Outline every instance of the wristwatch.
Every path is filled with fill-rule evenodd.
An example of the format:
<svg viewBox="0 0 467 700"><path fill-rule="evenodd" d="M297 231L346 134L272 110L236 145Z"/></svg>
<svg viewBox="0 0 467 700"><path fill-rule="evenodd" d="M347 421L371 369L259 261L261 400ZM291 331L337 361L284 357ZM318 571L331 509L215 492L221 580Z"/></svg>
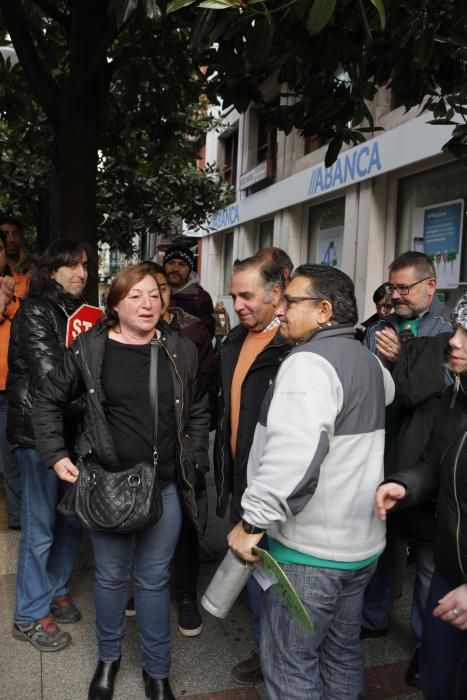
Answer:
<svg viewBox="0 0 467 700"><path fill-rule="evenodd" d="M249 535L260 534L264 533L265 531L264 529L257 527L242 519L242 523L244 531Z"/></svg>

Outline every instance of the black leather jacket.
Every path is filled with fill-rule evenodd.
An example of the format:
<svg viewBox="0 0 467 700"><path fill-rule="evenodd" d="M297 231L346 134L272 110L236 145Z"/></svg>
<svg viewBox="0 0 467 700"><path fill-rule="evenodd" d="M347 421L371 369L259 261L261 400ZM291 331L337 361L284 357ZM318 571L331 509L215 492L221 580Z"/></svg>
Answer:
<svg viewBox="0 0 467 700"><path fill-rule="evenodd" d="M385 481L394 481L402 483L407 489L407 494L396 510L400 510L418 504L428 502L438 495L434 556L436 569L456 586L467 582L467 397L464 393L467 389L467 377L463 376L464 385L463 390L455 391L459 387L452 386L447 389L439 406L431 438L425 451L418 462L406 469L402 468L388 476Z"/></svg>
<svg viewBox="0 0 467 700"><path fill-rule="evenodd" d="M105 399L102 386L102 369L108 330L104 325L99 324L90 330L79 335L57 368L51 372L36 390L33 414L33 422L37 438L37 448L46 465L51 466L64 457L70 455L63 437L63 409L72 401L81 395L86 396L82 430L76 446L76 453L83 456L92 451L98 462L111 471L119 468L114 445L103 407ZM197 389L197 352L193 343L162 324L161 344L170 361L174 395L174 407L177 425L177 477L186 513L200 532L204 531L207 512L207 504L204 474L209 469L208 446L209 411L206 394L200 395Z"/></svg>
<svg viewBox="0 0 467 700"><path fill-rule="evenodd" d="M218 425L214 449L214 464L217 493L217 515L224 517L231 495L231 521L235 522L241 519L241 500L247 484L247 466L249 454L262 403L268 389L276 375L283 358L291 349L279 332L274 337L256 358L242 383L240 412L235 459L233 458L230 447L230 399L232 378L247 331L243 326L238 325L230 332L221 348L220 359L221 388Z"/></svg>
<svg viewBox="0 0 467 700"><path fill-rule="evenodd" d="M56 293L45 296L29 296L22 303L12 322L8 357L9 371L7 383L7 395L9 404L7 430L9 442L16 447L35 448L35 440L31 417L32 412L33 390L47 373L51 371L61 360L66 350L65 339L68 316L86 301L82 298L75 298L57 287ZM71 422L76 422L77 416L76 411L70 411Z"/></svg>

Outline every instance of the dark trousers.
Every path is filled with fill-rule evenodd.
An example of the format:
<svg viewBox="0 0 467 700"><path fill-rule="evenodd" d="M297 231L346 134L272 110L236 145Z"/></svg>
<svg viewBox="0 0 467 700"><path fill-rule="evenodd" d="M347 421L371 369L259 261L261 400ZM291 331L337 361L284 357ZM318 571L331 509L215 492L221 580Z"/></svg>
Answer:
<svg viewBox="0 0 467 700"><path fill-rule="evenodd" d="M432 613L439 600L455 587L435 569L430 587L423 626L420 662L421 680L421 688L427 700L464 700L467 696L467 631L459 630L451 624L434 617Z"/></svg>
<svg viewBox="0 0 467 700"><path fill-rule="evenodd" d="M199 537L195 528L184 513L180 534L173 561L173 570L172 585L174 594L177 601L184 599L196 600L197 596L198 581L200 564L199 560L200 556Z"/></svg>

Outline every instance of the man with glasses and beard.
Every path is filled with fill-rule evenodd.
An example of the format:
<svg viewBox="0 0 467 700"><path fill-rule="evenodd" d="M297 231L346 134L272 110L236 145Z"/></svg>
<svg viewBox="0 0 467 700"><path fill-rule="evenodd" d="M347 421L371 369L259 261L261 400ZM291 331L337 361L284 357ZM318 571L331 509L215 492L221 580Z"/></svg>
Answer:
<svg viewBox="0 0 467 700"><path fill-rule="evenodd" d="M364 345L377 355L391 372L396 386L395 402L388 408L386 420L385 472L390 473L413 464L418 460L429 438L441 394L451 380L442 365L452 327L442 316L443 308L436 296L436 273L431 259L422 253L411 251L398 256L389 267L389 280L386 287L395 311L369 328L363 340ZM433 570L433 542L435 510L433 505L420 509L415 509L388 518L388 544L365 594L362 623L362 638L384 637L388 634L389 614L395 597L396 575L397 537L414 545L416 574L411 612L411 629L416 641L416 650L408 669L406 680L410 685L419 686L418 658L422 629L422 620Z"/></svg>

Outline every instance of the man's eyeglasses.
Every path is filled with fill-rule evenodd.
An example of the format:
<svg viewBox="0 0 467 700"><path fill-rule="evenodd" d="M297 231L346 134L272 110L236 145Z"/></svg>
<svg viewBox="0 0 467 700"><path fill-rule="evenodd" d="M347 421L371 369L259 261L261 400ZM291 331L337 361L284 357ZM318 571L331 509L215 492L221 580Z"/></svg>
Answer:
<svg viewBox="0 0 467 700"><path fill-rule="evenodd" d="M385 285L385 291L389 294L393 294L396 290L400 295L404 296L408 294L411 288L421 283L421 282L434 278L430 276L421 279L413 283L409 284L398 284L394 285L389 283Z"/></svg>
<svg viewBox="0 0 467 700"><path fill-rule="evenodd" d="M285 308L287 308L291 305L297 303L310 300L311 301L320 301L324 299L322 297L302 296L292 296L285 294L283 296L283 300Z"/></svg>

